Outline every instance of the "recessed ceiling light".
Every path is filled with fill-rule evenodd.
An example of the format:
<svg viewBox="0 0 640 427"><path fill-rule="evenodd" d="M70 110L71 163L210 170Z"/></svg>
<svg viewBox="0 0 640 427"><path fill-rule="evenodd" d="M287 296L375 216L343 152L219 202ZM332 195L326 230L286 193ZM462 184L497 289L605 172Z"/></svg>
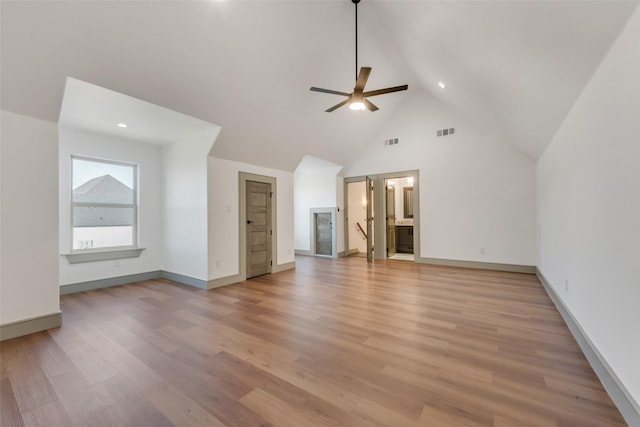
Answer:
<svg viewBox="0 0 640 427"><path fill-rule="evenodd" d="M127 128L127 125L124 123L118 123L117 126L121 128Z"/></svg>
<svg viewBox="0 0 640 427"><path fill-rule="evenodd" d="M446 87L445 83L441 81L439 81L438 84L442 89L445 89Z"/></svg>

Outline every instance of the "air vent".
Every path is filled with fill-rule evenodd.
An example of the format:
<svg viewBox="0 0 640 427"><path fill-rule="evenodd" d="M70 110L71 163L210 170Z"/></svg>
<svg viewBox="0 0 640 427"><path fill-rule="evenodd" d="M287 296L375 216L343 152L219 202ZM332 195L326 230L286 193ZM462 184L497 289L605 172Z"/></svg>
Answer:
<svg viewBox="0 0 640 427"><path fill-rule="evenodd" d="M455 132L455 128L447 128L445 129L441 129L437 130L437 137L453 135Z"/></svg>
<svg viewBox="0 0 640 427"><path fill-rule="evenodd" d="M399 142L398 138L393 138L391 139L387 139L384 141L384 145L386 146L389 145L397 145Z"/></svg>

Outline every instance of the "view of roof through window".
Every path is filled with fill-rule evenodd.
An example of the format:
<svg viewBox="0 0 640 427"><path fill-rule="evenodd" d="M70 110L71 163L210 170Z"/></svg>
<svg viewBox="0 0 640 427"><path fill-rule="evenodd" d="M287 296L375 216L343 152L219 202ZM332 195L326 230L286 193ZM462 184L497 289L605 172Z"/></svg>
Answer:
<svg viewBox="0 0 640 427"><path fill-rule="evenodd" d="M73 185L72 198L73 250L129 246L135 245L136 207L134 185L137 168L133 165L126 165L96 160L73 158Z"/></svg>

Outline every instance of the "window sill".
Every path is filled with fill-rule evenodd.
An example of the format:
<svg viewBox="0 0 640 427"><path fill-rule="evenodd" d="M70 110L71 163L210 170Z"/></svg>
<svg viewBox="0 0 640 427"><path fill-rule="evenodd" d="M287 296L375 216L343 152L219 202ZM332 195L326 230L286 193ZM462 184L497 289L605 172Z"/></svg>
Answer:
<svg viewBox="0 0 640 427"><path fill-rule="evenodd" d="M97 251L62 254L62 256L65 256L70 264L104 261L139 257L141 253L145 248L130 248L128 249L104 250Z"/></svg>

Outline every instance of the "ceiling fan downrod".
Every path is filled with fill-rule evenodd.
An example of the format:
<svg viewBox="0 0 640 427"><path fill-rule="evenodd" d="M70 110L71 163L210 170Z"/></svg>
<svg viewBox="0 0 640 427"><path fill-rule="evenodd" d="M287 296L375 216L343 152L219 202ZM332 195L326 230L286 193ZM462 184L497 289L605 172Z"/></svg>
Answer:
<svg viewBox="0 0 640 427"><path fill-rule="evenodd" d="M360 0L352 0L355 6L355 78L357 81L359 68L358 67L358 7L357 7Z"/></svg>

